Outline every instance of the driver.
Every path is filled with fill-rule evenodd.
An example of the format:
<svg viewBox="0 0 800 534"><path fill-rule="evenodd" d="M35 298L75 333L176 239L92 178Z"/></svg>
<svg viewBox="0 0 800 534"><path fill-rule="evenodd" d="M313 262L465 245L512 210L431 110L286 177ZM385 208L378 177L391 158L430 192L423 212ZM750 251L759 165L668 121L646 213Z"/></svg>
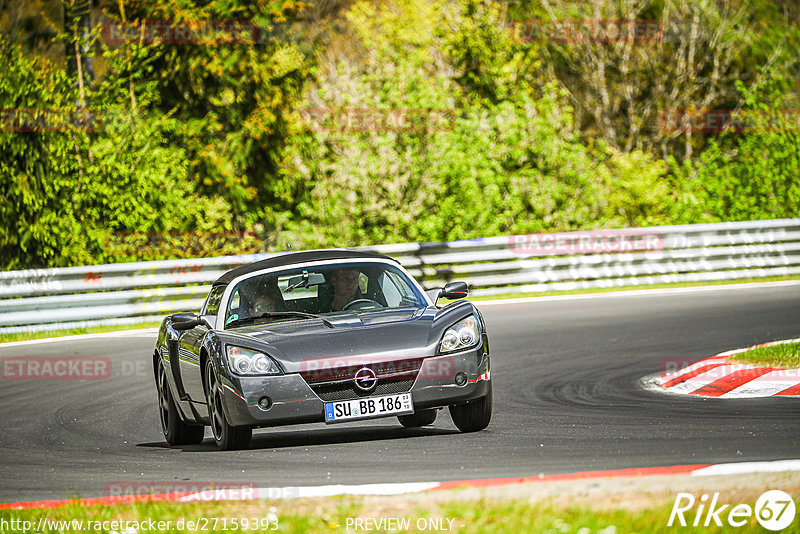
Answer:
<svg viewBox="0 0 800 534"><path fill-rule="evenodd" d="M252 300L247 309L247 317L256 318L260 318L263 314L276 310L275 302L267 293L261 293L251 297Z"/></svg>
<svg viewBox="0 0 800 534"><path fill-rule="evenodd" d="M331 307L333 311L339 311L350 302L357 298L355 294L358 287L359 271L354 269L339 269L332 274L331 279L331 283L334 289L334 296L331 302Z"/></svg>

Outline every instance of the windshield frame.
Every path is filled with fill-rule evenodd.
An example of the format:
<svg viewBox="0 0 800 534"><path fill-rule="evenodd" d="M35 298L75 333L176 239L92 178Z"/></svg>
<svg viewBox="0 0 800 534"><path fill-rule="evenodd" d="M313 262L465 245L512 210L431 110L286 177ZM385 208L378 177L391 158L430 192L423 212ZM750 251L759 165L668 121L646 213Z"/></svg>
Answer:
<svg viewBox="0 0 800 534"><path fill-rule="evenodd" d="M241 282L270 273L317 267L331 267L344 264L380 264L392 267L401 272L418 292L427 307L433 306L429 296L416 279L399 263L390 259L344 258L333 260L325 260L285 265L260 270L245 274L234 279L229 282L222 297L216 317L216 324L220 326L219 330L229 330L224 323L230 300L234 291ZM241 327L245 325L233 326L230 330ZM320 317L327 317L323 313ZM355 309L352 313L358 313ZM308 320L299 318L297 320Z"/></svg>

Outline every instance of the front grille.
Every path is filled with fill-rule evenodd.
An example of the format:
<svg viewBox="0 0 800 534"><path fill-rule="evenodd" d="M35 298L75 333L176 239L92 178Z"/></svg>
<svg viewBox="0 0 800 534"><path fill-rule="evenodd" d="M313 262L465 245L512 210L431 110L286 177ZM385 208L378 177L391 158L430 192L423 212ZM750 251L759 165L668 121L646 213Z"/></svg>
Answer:
<svg viewBox="0 0 800 534"><path fill-rule="evenodd" d="M423 362L422 358L411 359L362 364L324 369L318 369L302 371L301 375L317 395L324 401L332 401L351 400L373 396L387 395L408 392L412 386L418 374ZM354 378L356 373L366 366L374 371L378 379L375 389L369 392L364 392L355 386Z"/></svg>
<svg viewBox="0 0 800 534"><path fill-rule="evenodd" d="M314 392L324 401L333 401L352 400L372 396L390 395L409 391L414 382L414 379L405 379L401 380L393 380L379 381L374 390L370 392L364 392L356 388L352 380L334 383L313 385L311 386Z"/></svg>

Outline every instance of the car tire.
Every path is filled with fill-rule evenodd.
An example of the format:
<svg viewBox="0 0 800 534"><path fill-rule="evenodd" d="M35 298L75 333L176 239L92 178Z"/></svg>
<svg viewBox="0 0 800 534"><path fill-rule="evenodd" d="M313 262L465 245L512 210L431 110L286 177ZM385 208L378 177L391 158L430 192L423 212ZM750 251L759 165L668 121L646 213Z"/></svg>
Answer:
<svg viewBox="0 0 800 534"><path fill-rule="evenodd" d="M222 404L222 394L218 379L210 358L206 361L205 370L205 385L206 399L213 436L220 450L231 450L248 448L252 435L252 429L247 427L237 427L229 425L225 417Z"/></svg>
<svg viewBox="0 0 800 534"><path fill-rule="evenodd" d="M204 438L205 427L201 425L189 425L182 420L167 382L166 369L162 361L159 359L157 379L157 387L159 398L159 408L162 432L169 445L177 445L198 444L202 442Z"/></svg>
<svg viewBox="0 0 800 534"><path fill-rule="evenodd" d="M491 420L492 410L492 384L489 380L487 394L479 399L464 404L454 405L449 407L450 414L457 428L463 432L473 432L482 430L486 428Z"/></svg>
<svg viewBox="0 0 800 534"><path fill-rule="evenodd" d="M435 422L437 415L437 408L421 410L413 414L398 416L398 420L403 427L410 428L414 428L431 425Z"/></svg>

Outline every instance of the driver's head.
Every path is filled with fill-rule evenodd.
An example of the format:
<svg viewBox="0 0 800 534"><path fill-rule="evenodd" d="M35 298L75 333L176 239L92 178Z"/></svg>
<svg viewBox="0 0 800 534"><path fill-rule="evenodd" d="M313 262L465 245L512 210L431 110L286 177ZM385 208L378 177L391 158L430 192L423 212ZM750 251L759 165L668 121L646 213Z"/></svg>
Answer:
<svg viewBox="0 0 800 534"><path fill-rule="evenodd" d="M335 295L342 296L352 297L355 293L357 286L358 288L359 271L354 269L341 269L334 272L331 278L331 282L334 288Z"/></svg>
<svg viewBox="0 0 800 534"><path fill-rule="evenodd" d="M274 300L268 295L263 293L255 296L248 310L250 316L258 316L266 312L275 310Z"/></svg>

